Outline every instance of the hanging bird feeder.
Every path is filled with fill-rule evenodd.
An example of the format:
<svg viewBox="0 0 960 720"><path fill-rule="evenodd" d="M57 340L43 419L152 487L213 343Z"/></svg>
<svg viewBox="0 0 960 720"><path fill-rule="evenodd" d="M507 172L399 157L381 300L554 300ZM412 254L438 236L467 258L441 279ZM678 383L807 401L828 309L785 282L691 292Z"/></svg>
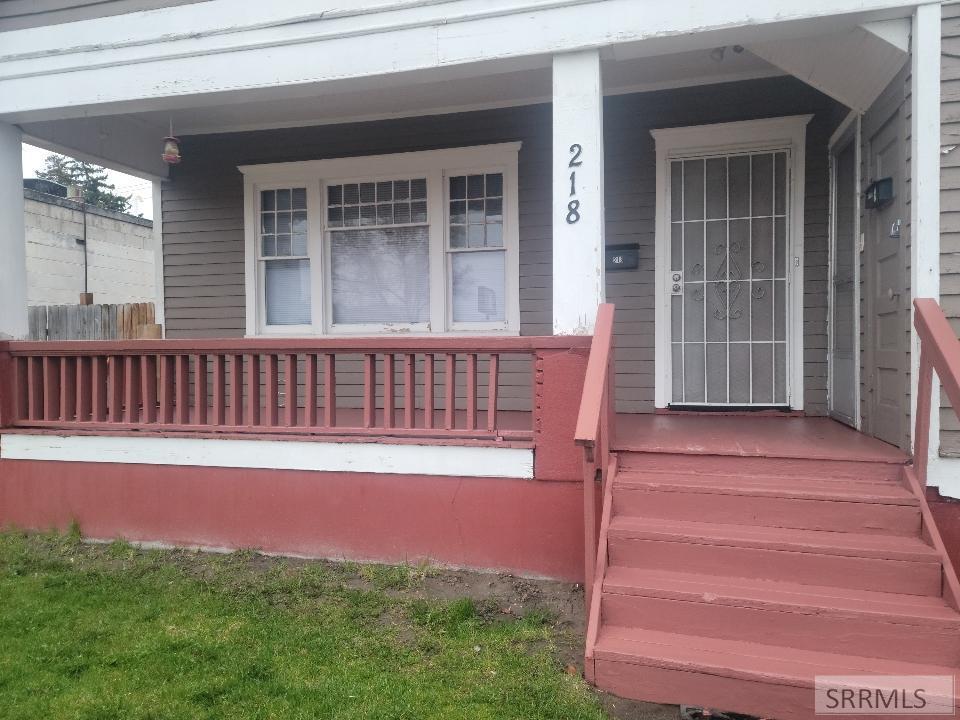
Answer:
<svg viewBox="0 0 960 720"><path fill-rule="evenodd" d="M162 160L169 165L177 164L181 161L180 142L178 138L173 135L172 117L170 120L169 135L163 139L163 143Z"/></svg>

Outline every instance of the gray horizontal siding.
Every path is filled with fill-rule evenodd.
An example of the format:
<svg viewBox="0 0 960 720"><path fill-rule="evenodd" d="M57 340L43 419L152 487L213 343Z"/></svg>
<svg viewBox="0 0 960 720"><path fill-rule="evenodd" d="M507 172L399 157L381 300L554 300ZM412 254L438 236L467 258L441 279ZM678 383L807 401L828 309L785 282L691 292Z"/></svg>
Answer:
<svg viewBox="0 0 960 720"><path fill-rule="evenodd" d="M237 165L399 152L521 140L519 168L521 334L550 334L552 325L551 110L549 104L444 115L362 123L191 137L183 141L184 162L174 168L162 192L167 329L168 337L241 336L244 331L242 178ZM617 305L617 398L620 411L650 411L653 407L655 155L650 129L806 113L816 115L808 128L806 216L805 361L807 411L820 415L826 408L826 316L827 138L844 113L836 103L798 81L784 78L610 97L605 101L606 239L608 244L640 243L639 269L608 274L607 298Z"/></svg>
<svg viewBox="0 0 960 720"><path fill-rule="evenodd" d="M940 224L941 304L955 330L960 334L960 56L960 4L947 4L942 7L941 111L941 143L945 150L953 146L958 146L948 152L941 153L941 201ZM942 455L960 458L960 425L948 399L943 395L941 406L941 423L940 450Z"/></svg>

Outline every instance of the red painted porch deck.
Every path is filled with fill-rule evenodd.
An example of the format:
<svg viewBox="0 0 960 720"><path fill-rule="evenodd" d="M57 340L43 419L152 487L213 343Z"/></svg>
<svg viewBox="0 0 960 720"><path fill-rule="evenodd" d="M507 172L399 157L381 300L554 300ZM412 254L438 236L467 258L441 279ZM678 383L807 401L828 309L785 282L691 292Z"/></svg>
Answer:
<svg viewBox="0 0 960 720"><path fill-rule="evenodd" d="M849 461L905 462L908 456L897 448L859 432L830 418L757 414L747 415L674 413L670 414L617 414L616 419L616 432L612 441L614 450L653 453L725 455Z"/></svg>

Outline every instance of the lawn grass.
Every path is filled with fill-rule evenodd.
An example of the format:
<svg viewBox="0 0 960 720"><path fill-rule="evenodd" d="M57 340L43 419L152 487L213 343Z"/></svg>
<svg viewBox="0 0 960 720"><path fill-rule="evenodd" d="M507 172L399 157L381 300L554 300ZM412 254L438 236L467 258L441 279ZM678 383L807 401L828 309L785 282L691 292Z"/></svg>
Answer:
<svg viewBox="0 0 960 720"><path fill-rule="evenodd" d="M466 598L443 602L413 598L409 592L427 570L420 568L267 561L246 551L229 555L140 550L121 542L101 547L83 543L76 533L34 535L0 532L0 715L7 720L60 718L180 720L191 718L392 718L601 719L604 715L597 700L580 678L565 673L552 654L558 631L542 612L519 618L506 617Z"/></svg>

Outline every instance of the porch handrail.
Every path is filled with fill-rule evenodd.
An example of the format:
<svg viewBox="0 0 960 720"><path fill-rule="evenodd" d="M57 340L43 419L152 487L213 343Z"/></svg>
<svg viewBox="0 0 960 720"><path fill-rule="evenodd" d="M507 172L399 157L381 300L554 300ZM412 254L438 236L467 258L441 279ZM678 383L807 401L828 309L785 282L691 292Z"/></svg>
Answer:
<svg viewBox="0 0 960 720"><path fill-rule="evenodd" d="M960 581L932 515L926 495L931 409L939 410L939 398L933 398L932 375L935 370L955 412L960 418L960 342L937 301L929 298L914 299L914 323L919 339L920 349L919 372L915 421L913 466L906 468L905 474L908 485L920 502L923 535L940 555L943 568L943 594L948 603L955 609L960 609Z"/></svg>
<svg viewBox="0 0 960 720"><path fill-rule="evenodd" d="M601 495L609 473L611 435L614 428L614 336L613 332L614 304L601 304L599 308L588 360L575 434L575 443L583 448L584 536L585 599L588 615L591 607L598 542L598 502L596 480L600 479Z"/></svg>
<svg viewBox="0 0 960 720"><path fill-rule="evenodd" d="M0 426L34 429L139 432L383 437L532 442L535 428L533 406L530 423L504 423L500 386L506 371L508 386L529 383L531 406L534 399L538 359L543 351L589 347L589 337L516 336L396 337L378 337L28 342L0 341ZM340 390L349 389L349 403L338 390L337 371L341 372ZM517 373L527 373L527 380L517 380Z"/></svg>
<svg viewBox="0 0 960 720"><path fill-rule="evenodd" d="M960 416L960 342L936 300L928 298L919 298L914 301L914 322L920 342L920 355L914 442L914 470L923 487L926 487L929 444L930 415L932 403L932 374L935 370L955 412Z"/></svg>

